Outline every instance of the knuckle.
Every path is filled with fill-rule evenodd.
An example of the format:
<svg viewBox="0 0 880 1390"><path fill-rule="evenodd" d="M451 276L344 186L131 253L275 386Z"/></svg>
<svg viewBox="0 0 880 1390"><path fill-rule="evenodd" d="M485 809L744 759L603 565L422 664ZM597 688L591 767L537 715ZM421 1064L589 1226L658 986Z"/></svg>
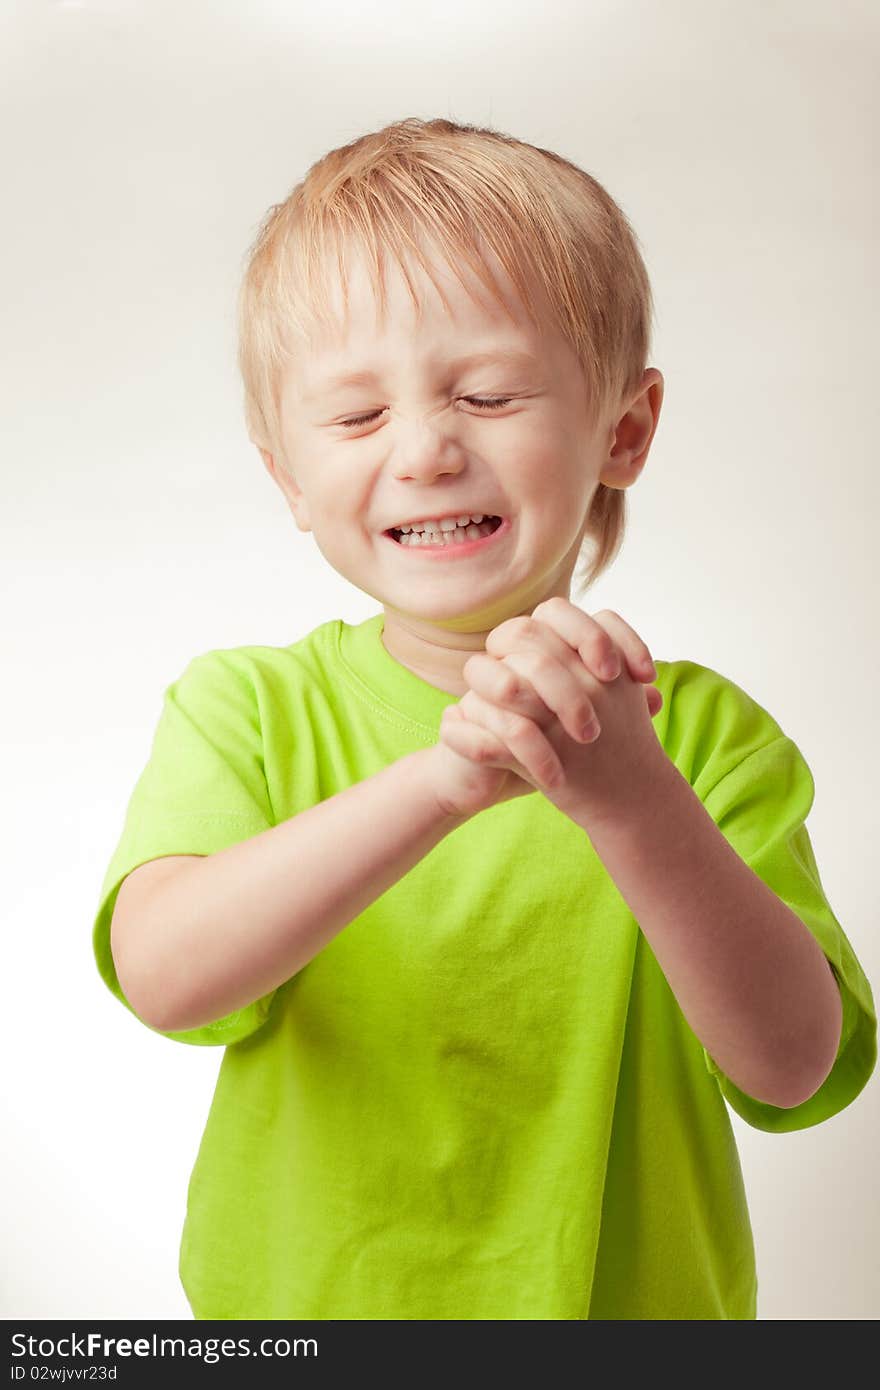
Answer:
<svg viewBox="0 0 880 1390"><path fill-rule="evenodd" d="M497 658L502 658L509 654L523 642L538 626L529 617L519 616L507 620L489 633L485 645L485 652Z"/></svg>
<svg viewBox="0 0 880 1390"><path fill-rule="evenodd" d="M541 759L541 775L543 779L551 782L556 780L558 770L556 757L551 752Z"/></svg>
<svg viewBox="0 0 880 1390"><path fill-rule="evenodd" d="M518 625L521 620L517 617L506 620L493 629L488 635L485 644L485 651L493 655L503 656L521 633L521 629Z"/></svg>
<svg viewBox="0 0 880 1390"><path fill-rule="evenodd" d="M500 690L500 698L505 701L514 700L520 697L522 690L522 682L514 670L508 665L502 663L500 670L501 677L499 682Z"/></svg>
<svg viewBox="0 0 880 1390"><path fill-rule="evenodd" d="M512 739L519 739L526 735L531 728L531 721L519 714L513 714L508 716L505 722L505 736Z"/></svg>
<svg viewBox="0 0 880 1390"><path fill-rule="evenodd" d="M549 599L543 601L536 605L532 612L532 619L540 619L547 610L551 601Z"/></svg>
<svg viewBox="0 0 880 1390"><path fill-rule="evenodd" d="M551 668L555 660L547 654L546 649L538 645L524 647L522 650L516 652L515 659L517 666L524 666L528 672L528 679L533 680L536 674L541 675Z"/></svg>
<svg viewBox="0 0 880 1390"><path fill-rule="evenodd" d="M534 651L530 656L531 667L534 674L538 679L548 676L556 665L556 660L544 651Z"/></svg>

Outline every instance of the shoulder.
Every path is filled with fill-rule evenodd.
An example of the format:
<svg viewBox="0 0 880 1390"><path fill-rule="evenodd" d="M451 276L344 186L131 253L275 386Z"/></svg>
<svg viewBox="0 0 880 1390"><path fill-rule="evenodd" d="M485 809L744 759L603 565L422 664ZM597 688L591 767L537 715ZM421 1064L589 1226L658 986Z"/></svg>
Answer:
<svg viewBox="0 0 880 1390"><path fill-rule="evenodd" d="M668 701L670 712L680 717L700 715L705 718L715 719L724 724L737 720L751 721L762 733L771 729L778 735L783 731L766 708L740 684L731 677L710 667L694 661L681 659L672 661L656 660L658 678L655 683Z"/></svg>
<svg viewBox="0 0 880 1390"><path fill-rule="evenodd" d="M340 620L333 620L320 625L292 643L282 645L252 644L208 649L192 656L171 685L171 690L209 696L213 693L248 693L252 696L271 695L273 691L283 692L309 682L310 677L317 678L326 663L327 653L332 651Z"/></svg>
<svg viewBox="0 0 880 1390"><path fill-rule="evenodd" d="M664 697L663 708L654 719L655 728L666 752L692 784L714 785L753 753L788 738L779 722L757 698L731 677L710 667L691 660L657 661L658 678L654 683Z"/></svg>

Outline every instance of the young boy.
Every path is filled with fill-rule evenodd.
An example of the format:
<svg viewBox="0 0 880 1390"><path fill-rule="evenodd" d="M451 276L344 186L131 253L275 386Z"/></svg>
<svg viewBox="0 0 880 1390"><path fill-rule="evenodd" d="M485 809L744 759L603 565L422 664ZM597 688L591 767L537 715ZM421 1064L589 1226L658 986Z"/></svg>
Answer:
<svg viewBox="0 0 880 1390"><path fill-rule="evenodd" d="M818 1124L852 1103L876 1063L876 1019L870 985L824 894L805 823L815 789L803 755L767 711L728 677L690 660L659 662L618 612L585 613L568 599L577 556L589 549L588 585L612 560L622 540L625 492L642 472L659 417L664 379L648 367L651 289L632 229L612 198L578 166L493 130L413 118L331 151L262 223L241 288L240 351L249 432L302 531L310 531L329 564L382 607L362 624L329 621L285 647L245 646L198 654L172 684L102 890L93 943L100 972L114 994L150 1028L180 1042L226 1047L189 1190L179 1274L197 1319L755 1319L755 1251L727 1103L752 1126L777 1134Z"/></svg>

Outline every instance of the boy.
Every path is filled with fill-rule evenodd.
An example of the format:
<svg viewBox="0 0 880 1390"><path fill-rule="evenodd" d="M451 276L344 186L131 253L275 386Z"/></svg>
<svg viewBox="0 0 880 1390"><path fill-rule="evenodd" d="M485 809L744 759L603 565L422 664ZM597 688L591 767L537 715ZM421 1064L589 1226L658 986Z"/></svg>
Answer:
<svg viewBox="0 0 880 1390"><path fill-rule="evenodd" d="M250 434L297 520L333 567L382 606L366 623L328 622L287 647L254 646L201 653L172 685L103 888L93 939L100 972L117 997L149 1026L181 1042L226 1046L189 1192L179 1274L197 1319L755 1319L757 1279L741 1171L725 1100L754 1127L780 1133L820 1123L853 1102L876 1063L876 1017L869 983L824 894L804 822L815 792L804 757L769 714L732 680L689 660L659 663L619 613L585 614L568 597L581 546L592 546L591 583L620 547L625 492L643 469L659 417L664 381L647 360L652 296L627 219L606 192L577 166L490 129L408 119L329 153L263 222L242 285L239 350Z"/></svg>

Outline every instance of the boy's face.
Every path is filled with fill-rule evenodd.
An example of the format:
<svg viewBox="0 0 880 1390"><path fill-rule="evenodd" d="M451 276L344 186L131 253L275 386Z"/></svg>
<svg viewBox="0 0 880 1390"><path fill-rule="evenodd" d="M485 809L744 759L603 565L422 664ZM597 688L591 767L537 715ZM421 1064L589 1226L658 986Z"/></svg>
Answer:
<svg viewBox="0 0 880 1390"><path fill-rule="evenodd" d="M384 645L404 665L439 688L461 695L468 689L460 668L495 626L555 595L567 597L596 483L629 486L644 464L662 398L662 377L649 368L638 401L621 420L589 427L581 368L573 352L555 329L536 330L497 261L489 260L516 321L512 323L468 270L467 283L482 302L475 302L447 265L430 260L449 302L450 312L417 262L409 268L424 312L420 323L399 268L389 256L386 263L388 309L382 324L367 265L346 246L350 317L344 326L341 287L335 286L337 331L310 343L287 368L281 384L282 439L289 473L261 449L267 468L283 490L300 530L311 531L329 564L385 608ZM407 546L390 537L390 527L480 513L505 519L496 536L476 545ZM358 383L334 384L334 376L352 373L374 374ZM471 399L510 399L499 409L486 409ZM462 365L460 359L477 353L490 355L481 364ZM505 363L502 353L521 355Z"/></svg>

